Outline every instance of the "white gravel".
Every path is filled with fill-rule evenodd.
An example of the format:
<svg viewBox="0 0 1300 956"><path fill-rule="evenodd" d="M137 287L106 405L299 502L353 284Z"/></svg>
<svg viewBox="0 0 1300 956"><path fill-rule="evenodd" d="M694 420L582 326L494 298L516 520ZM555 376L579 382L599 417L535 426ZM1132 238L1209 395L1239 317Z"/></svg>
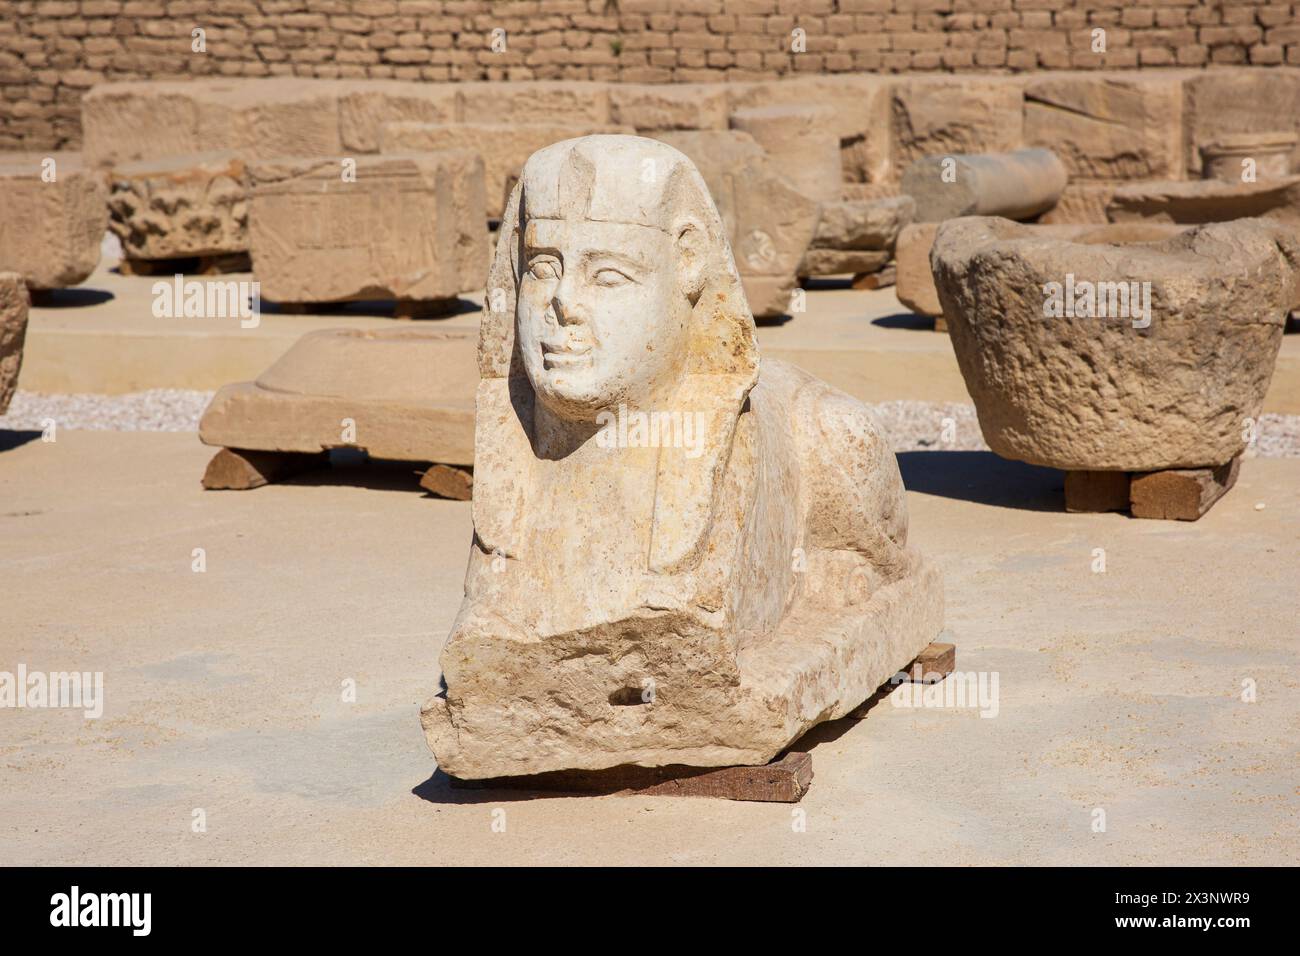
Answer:
<svg viewBox="0 0 1300 956"><path fill-rule="evenodd" d="M123 395L15 393L8 412L0 418L0 430L44 430L47 420L54 420L60 428L70 430L171 431L197 431L199 420L214 392L177 389L156 389ZM938 450L986 450L972 404L898 400L870 405L873 415L895 451ZM1254 447L1247 450L1247 457L1300 457L1300 415L1263 414L1260 419L1258 436Z"/></svg>

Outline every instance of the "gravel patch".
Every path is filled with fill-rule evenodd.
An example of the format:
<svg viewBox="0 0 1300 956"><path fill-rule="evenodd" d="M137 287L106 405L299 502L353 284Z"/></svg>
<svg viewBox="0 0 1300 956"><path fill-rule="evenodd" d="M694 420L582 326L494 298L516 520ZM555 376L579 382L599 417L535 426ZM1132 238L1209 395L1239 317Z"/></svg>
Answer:
<svg viewBox="0 0 1300 956"><path fill-rule="evenodd" d="M42 430L51 418L64 430L167 431L197 431L199 419L214 393L209 391L176 389L158 389L121 395L15 393L7 414L0 417L0 430ZM880 429L896 452L924 450L987 450L972 404L900 400L868 405ZM1256 444L1246 452L1247 457L1300 457L1300 415L1268 414L1261 415Z"/></svg>

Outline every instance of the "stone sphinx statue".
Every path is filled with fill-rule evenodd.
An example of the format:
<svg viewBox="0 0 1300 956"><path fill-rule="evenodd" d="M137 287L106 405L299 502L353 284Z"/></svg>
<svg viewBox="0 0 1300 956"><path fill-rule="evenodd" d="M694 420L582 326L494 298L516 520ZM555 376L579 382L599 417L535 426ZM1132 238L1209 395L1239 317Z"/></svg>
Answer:
<svg viewBox="0 0 1300 956"><path fill-rule="evenodd" d="M532 154L508 203L491 269L480 341L472 547L462 607L440 658L446 687L421 711L427 739L445 773L471 779L631 764L709 766L765 764L816 723L848 714L933 640L943 625L938 573L907 545L907 511L896 461L859 402L786 364L758 359L753 323L715 205L693 163L667 144L635 136L595 135L558 143Z"/></svg>

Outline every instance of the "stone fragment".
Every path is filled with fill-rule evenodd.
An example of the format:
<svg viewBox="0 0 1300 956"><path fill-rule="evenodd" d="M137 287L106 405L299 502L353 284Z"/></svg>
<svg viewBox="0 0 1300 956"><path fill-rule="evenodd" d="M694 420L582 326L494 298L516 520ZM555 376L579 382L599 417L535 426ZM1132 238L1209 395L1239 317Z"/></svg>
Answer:
<svg viewBox="0 0 1300 956"><path fill-rule="evenodd" d="M1205 514L1235 483L1239 474L1240 456L1214 468L1166 470L1134 475L1131 484L1131 512L1134 517L1143 518L1195 521Z"/></svg>
<svg viewBox="0 0 1300 956"><path fill-rule="evenodd" d="M811 248L805 254L798 271L800 276L825 276L851 274L856 275L876 272L883 268L893 257L889 251L823 249Z"/></svg>
<svg viewBox="0 0 1300 956"><path fill-rule="evenodd" d="M563 81L486 82L462 82L454 84L459 100L459 118L465 121L489 121L498 123L545 124L608 124L610 120L610 87L605 83L567 80Z"/></svg>
<svg viewBox="0 0 1300 956"><path fill-rule="evenodd" d="M119 238L126 258L153 260L244 253L249 249L248 228L249 184L244 162L232 153L213 153L123 164L114 169L108 202L110 214L109 229Z"/></svg>
<svg viewBox="0 0 1300 956"><path fill-rule="evenodd" d="M249 490L286 480L308 471L324 467L329 464L327 452L309 453L256 451L222 448L209 462L202 480L203 487L208 490Z"/></svg>
<svg viewBox="0 0 1300 956"><path fill-rule="evenodd" d="M798 190L776 171L767 155L749 135L735 130L657 133L655 137L687 155L706 182L723 221L750 308L755 316L781 315L788 312L800 265L817 228L819 205Z"/></svg>
<svg viewBox="0 0 1300 956"><path fill-rule="evenodd" d="M899 232L914 219L915 201L909 196L899 196L874 200L845 200L823 203L817 228L812 241L812 248L848 250L853 249L890 251L894 249Z"/></svg>
<svg viewBox="0 0 1300 956"><path fill-rule="evenodd" d="M729 106L728 91L724 84L635 84L615 83L609 88L610 122L629 127L642 134L675 130L727 130Z"/></svg>
<svg viewBox="0 0 1300 956"><path fill-rule="evenodd" d="M1234 219L1260 217L1292 223L1300 222L1300 175L1256 182L1226 182L1216 179L1189 181L1169 181L1127 184L1117 188L1107 208L1107 215L1114 222L1147 221L1190 224L1230 221Z"/></svg>
<svg viewBox="0 0 1300 956"><path fill-rule="evenodd" d="M1201 146L1238 134L1268 132L1280 129L1295 132L1300 124L1300 72L1283 66L1265 69L1225 68L1190 73L1184 81L1184 157L1187 175L1194 179L1202 176ZM1179 179L1183 176L1172 175L1166 178ZM1297 158L1293 155L1293 169Z"/></svg>
<svg viewBox="0 0 1300 956"><path fill-rule="evenodd" d="M98 265L101 243L107 227L107 190L102 176L84 167L79 154L53 152L44 157L33 154L14 156L0 155L0 271L12 271L23 275L30 289L39 290L73 286L85 280Z"/></svg>
<svg viewBox="0 0 1300 956"><path fill-rule="evenodd" d="M852 282L852 289L868 291L891 287L896 285L897 278L896 267L891 264L875 272L857 275Z"/></svg>
<svg viewBox="0 0 1300 956"><path fill-rule="evenodd" d="M930 253L938 227L938 223L913 223L901 229L896 245L895 256L897 273L896 293L901 303L915 313L927 316L939 316L943 312L930 270Z"/></svg>
<svg viewBox="0 0 1300 956"><path fill-rule="evenodd" d="M1125 511L1129 510L1130 477L1127 471L1086 471L1075 470L1066 472L1064 486L1066 511L1091 513Z"/></svg>
<svg viewBox="0 0 1300 956"><path fill-rule="evenodd" d="M959 77L925 77L901 82L894 88L892 100L893 163L899 171L923 157L1006 152L1023 146L1024 115L1021 82L1015 78L980 78L964 75Z"/></svg>
<svg viewBox="0 0 1300 956"><path fill-rule="evenodd" d="M1061 239L1004 220L971 218L941 224L931 255L932 271L959 365L990 448L1004 457L1071 471L1148 471L1199 467L1229 461L1244 449L1243 419L1257 418L1271 378L1288 308L1295 299L1295 263L1300 262L1300 247L1291 231L1260 220L1210 224L1155 242L1108 243Z"/></svg>
<svg viewBox="0 0 1300 956"><path fill-rule="evenodd" d="M460 105L456 84L437 84L376 80L361 83L341 95L339 101L339 127L341 144L344 151L375 153L381 150L383 128L389 124L403 122L434 124L458 122Z"/></svg>
<svg viewBox="0 0 1300 956"><path fill-rule="evenodd" d="M1289 178L1292 174L1292 160L1299 138L1295 133L1281 132L1269 132L1224 136L1200 147L1204 178L1236 183Z"/></svg>
<svg viewBox="0 0 1300 956"><path fill-rule="evenodd" d="M1073 182L1068 183L1054 206L1039 216L1036 223L1046 225L1105 225L1108 221L1106 209L1120 183Z"/></svg>
<svg viewBox="0 0 1300 956"><path fill-rule="evenodd" d="M416 153L451 149L472 151L482 158L484 165L486 211L490 218L499 219L503 212L505 200L524 163L534 151L561 140L602 132L631 132L631 128L624 128L590 124L511 124L490 122L445 123L438 124L402 122L385 124L381 138L381 148L383 153Z"/></svg>
<svg viewBox="0 0 1300 956"><path fill-rule="evenodd" d="M819 202L834 202L840 199L843 175L838 137L830 126L833 112L829 107L809 105L773 105L736 110L730 117L731 128L747 133L766 151L774 166L798 191Z"/></svg>
<svg viewBox="0 0 1300 956"><path fill-rule="evenodd" d="M471 470L442 464L433 464L421 477L420 486L428 492L441 497L454 500L468 500L472 499L473 475Z"/></svg>
<svg viewBox="0 0 1300 956"><path fill-rule="evenodd" d="M714 767L766 764L815 723L846 715L931 642L942 626L941 586L936 572L906 545L906 501L896 462L862 405L789 365L758 360L752 323L723 225L703 179L686 157L663 143L637 137L595 136L549 146L529 159L502 223L481 327L471 554L464 603L440 656L445 689L425 703L421 721L441 769L452 777L476 779L633 765ZM649 182L637 175L648 160L659 173Z"/></svg>
<svg viewBox="0 0 1300 956"><path fill-rule="evenodd" d="M916 200L915 216L917 222L936 222L951 218L976 215L997 216L1013 219L1028 219L1053 207L1065 188L1068 177L1064 167L1054 153L1045 149L1026 149L1000 154L935 155L914 162L903 173L901 190Z"/></svg>
<svg viewBox="0 0 1300 956"><path fill-rule="evenodd" d="M29 294L23 277L18 273L4 272L0 274L0 415L6 411L14 393L22 362L26 330L28 322Z"/></svg>
<svg viewBox="0 0 1300 956"><path fill-rule="evenodd" d="M1071 180L1124 180L1180 177L1182 169L1182 121L1183 79L1180 75L1165 76L1091 74L1083 75L1058 75L1029 80L1024 91L1024 145L1051 149L1063 163Z"/></svg>
<svg viewBox="0 0 1300 956"><path fill-rule="evenodd" d="M254 381L225 385L213 398L200 422L199 437L205 444L249 451L316 453L326 449L349 447L366 450L372 458L468 465L473 464L474 395L477 379L473 334L409 328L371 332L337 328L308 333Z"/></svg>
<svg viewBox="0 0 1300 956"><path fill-rule="evenodd" d="M253 192L249 232L254 271L264 298L284 302L325 302L364 299L435 300L482 288L487 239L482 160L478 155L460 150L419 154L267 161L249 166Z"/></svg>

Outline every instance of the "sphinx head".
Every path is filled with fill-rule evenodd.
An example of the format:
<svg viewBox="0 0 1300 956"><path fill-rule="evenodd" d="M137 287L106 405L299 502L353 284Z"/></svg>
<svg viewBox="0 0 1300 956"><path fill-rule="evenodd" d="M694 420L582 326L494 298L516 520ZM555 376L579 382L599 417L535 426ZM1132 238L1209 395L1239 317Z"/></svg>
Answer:
<svg viewBox="0 0 1300 956"><path fill-rule="evenodd" d="M696 169L685 156L663 143L632 136L592 136L558 143L534 154L524 167L519 195L518 246L514 251L516 339L522 363L540 404L557 417L580 422L621 404L640 409L665 400L679 385L690 366L693 315L710 270L730 263L717 263L718 249L727 250L712 201Z"/></svg>

